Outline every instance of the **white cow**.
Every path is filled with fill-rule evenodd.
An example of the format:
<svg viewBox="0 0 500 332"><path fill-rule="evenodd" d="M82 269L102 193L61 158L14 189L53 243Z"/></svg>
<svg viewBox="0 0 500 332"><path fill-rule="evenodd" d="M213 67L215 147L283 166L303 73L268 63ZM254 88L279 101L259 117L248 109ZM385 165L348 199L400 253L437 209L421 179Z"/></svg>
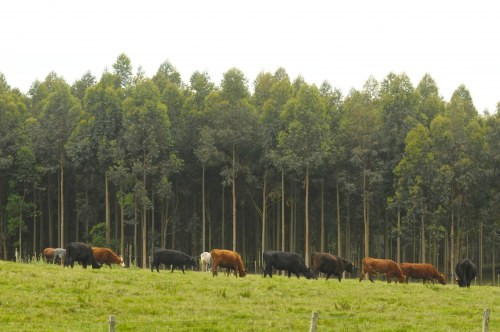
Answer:
<svg viewBox="0 0 500 332"><path fill-rule="evenodd" d="M201 265L201 270L205 272L210 272L211 264L211 254L208 252L204 252L200 255Z"/></svg>

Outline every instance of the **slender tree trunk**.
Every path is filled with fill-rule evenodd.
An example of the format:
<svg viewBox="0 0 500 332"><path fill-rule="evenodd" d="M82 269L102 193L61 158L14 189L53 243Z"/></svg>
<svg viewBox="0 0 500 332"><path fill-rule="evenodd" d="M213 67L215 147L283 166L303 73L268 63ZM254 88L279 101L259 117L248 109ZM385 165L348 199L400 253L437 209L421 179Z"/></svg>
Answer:
<svg viewBox="0 0 500 332"><path fill-rule="evenodd" d="M321 252L325 252L325 234L324 215L324 179L322 179L321 184L321 194L320 215L321 213L320 220L320 228L321 226L320 233L320 248Z"/></svg>
<svg viewBox="0 0 500 332"><path fill-rule="evenodd" d="M391 259L390 252L389 230L389 221L388 210L386 207L385 212L385 218L384 225L385 223L384 242L385 246L384 251L384 255L386 259Z"/></svg>
<svg viewBox="0 0 500 332"><path fill-rule="evenodd" d="M225 249L225 204L224 191L225 193L224 183L222 186L222 197L221 202L222 200L221 223L221 239L222 249Z"/></svg>
<svg viewBox="0 0 500 332"><path fill-rule="evenodd" d="M63 152L61 152L60 161L60 208L61 213L60 217L61 223L60 236L61 234L60 243L60 247L62 248L65 244L64 231L65 227L64 208L64 157Z"/></svg>
<svg viewBox="0 0 500 332"><path fill-rule="evenodd" d="M37 187L33 186L33 255L36 259L37 238L37 229L36 220L37 214L36 195L36 188Z"/></svg>
<svg viewBox="0 0 500 332"><path fill-rule="evenodd" d="M137 267L138 265L138 236L137 231L138 225L138 221L137 202L135 198L134 203L134 262Z"/></svg>
<svg viewBox="0 0 500 332"><path fill-rule="evenodd" d="M105 229L106 227L105 234L105 242L107 247L111 246L110 245L110 235L111 231L110 218L110 214L109 193L108 172L106 170L105 175Z"/></svg>
<svg viewBox="0 0 500 332"><path fill-rule="evenodd" d="M363 175L363 209L364 231L364 257L370 257L369 254L369 230L368 209L367 199L366 182L366 175L364 170Z"/></svg>
<svg viewBox="0 0 500 332"><path fill-rule="evenodd" d="M51 193L51 179L50 172L47 177L47 201L48 221L48 247L52 247L54 246L53 237L54 230L53 229L52 208Z"/></svg>
<svg viewBox="0 0 500 332"><path fill-rule="evenodd" d="M125 229L124 224L125 226L124 215L124 204L120 204L120 253L124 258L125 254L125 249L124 245L125 245L124 241L125 235Z"/></svg>
<svg viewBox="0 0 500 332"><path fill-rule="evenodd" d="M481 220L479 227L479 265L479 273L480 285L484 284L483 283L483 263L484 259L483 254L483 224Z"/></svg>
<svg viewBox="0 0 500 332"><path fill-rule="evenodd" d="M454 263L455 259L454 252L455 251L454 244L454 186L452 182L451 199L451 217L450 238L450 266L451 280L451 284L454 284Z"/></svg>
<svg viewBox="0 0 500 332"><path fill-rule="evenodd" d="M425 239L425 226L424 209L423 203L421 203L422 212L421 215L421 263L426 263L426 253L425 244L426 246Z"/></svg>
<svg viewBox="0 0 500 332"><path fill-rule="evenodd" d="M206 250L206 208L205 203L206 205L205 198L205 165L203 165L202 170L202 248L203 246L202 251L205 252Z"/></svg>
<svg viewBox="0 0 500 332"><path fill-rule="evenodd" d="M401 262L401 249L400 245L401 235L401 217L400 208L398 204L397 217L397 254L396 252L397 258L397 263L400 264Z"/></svg>
<svg viewBox="0 0 500 332"><path fill-rule="evenodd" d="M152 199L151 214L151 249L150 254L152 255L154 247L155 247L155 234L156 236L155 227L155 201L154 186L154 182L152 186L152 191L151 195Z"/></svg>
<svg viewBox="0 0 500 332"><path fill-rule="evenodd" d="M336 197L337 217L337 252L338 256L342 256L342 251L341 230L341 215L340 204L339 183L338 176L337 174L336 185Z"/></svg>
<svg viewBox="0 0 500 332"><path fill-rule="evenodd" d="M346 227L345 251L346 257L347 259L351 260L351 248L350 227L351 222L350 205L350 196L349 191L346 196L347 206L346 205L347 210Z"/></svg>
<svg viewBox="0 0 500 332"><path fill-rule="evenodd" d="M281 235L282 241L281 250L285 252L285 194L284 175L284 171L282 168L281 173L281 181L282 182L281 187Z"/></svg>
<svg viewBox="0 0 500 332"><path fill-rule="evenodd" d="M275 213L276 213L275 226L275 247L274 245L275 250L279 251L280 245L280 204L280 200L278 197L278 204L276 204L276 208Z"/></svg>
<svg viewBox="0 0 500 332"><path fill-rule="evenodd" d="M492 284L494 287L497 281L495 277L496 269L496 261L495 256L496 258L495 251L496 251L495 244L495 233L493 234L492 249Z"/></svg>
<svg viewBox="0 0 500 332"><path fill-rule="evenodd" d="M292 194L290 206L290 222L289 231L289 251L292 252L294 251L293 241L294 237L294 220L293 209L294 203L293 192Z"/></svg>
<svg viewBox="0 0 500 332"><path fill-rule="evenodd" d="M143 204L142 223L142 268L147 268L147 209L145 204ZM143 178L144 194L147 195L147 186L146 167L147 167L145 151L143 151Z"/></svg>
<svg viewBox="0 0 500 332"><path fill-rule="evenodd" d="M85 237L87 241L89 238L89 219L87 216L85 219ZM85 201L87 208L89 205L89 195L88 186L86 183L85 188Z"/></svg>
<svg viewBox="0 0 500 332"><path fill-rule="evenodd" d="M261 245L261 253L263 253L266 249L265 245L266 229L266 225L267 205L267 169L264 174L264 181L262 195L262 224Z"/></svg>
<svg viewBox="0 0 500 332"><path fill-rule="evenodd" d="M307 267L309 267L310 260L309 257L309 206L309 169L310 168L306 167L305 190L305 241L305 258L304 256L305 262Z"/></svg>
<svg viewBox="0 0 500 332"><path fill-rule="evenodd" d="M80 223L80 221L79 214L77 213L76 212L76 216L75 221L76 219L75 226L75 241L78 242L79 242ZM74 189L74 193L75 201L78 194L77 187L75 184Z"/></svg>
<svg viewBox="0 0 500 332"><path fill-rule="evenodd" d="M233 251L236 251L236 199L236 169L235 171L236 163L236 154L235 145L233 142L232 151L232 195L233 225Z"/></svg>

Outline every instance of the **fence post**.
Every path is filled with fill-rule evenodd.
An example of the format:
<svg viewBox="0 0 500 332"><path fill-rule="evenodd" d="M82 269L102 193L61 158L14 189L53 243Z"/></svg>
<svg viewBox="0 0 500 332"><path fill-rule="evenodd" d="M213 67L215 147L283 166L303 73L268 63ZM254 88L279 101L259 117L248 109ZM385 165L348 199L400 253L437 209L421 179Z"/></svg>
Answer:
<svg viewBox="0 0 500 332"><path fill-rule="evenodd" d="M309 332L316 332L317 328L318 314L318 312L314 311L313 310L310 323L310 327Z"/></svg>
<svg viewBox="0 0 500 332"><path fill-rule="evenodd" d="M484 332L488 332L489 330L489 323L490 309L486 308L483 313L482 331Z"/></svg>
<svg viewBox="0 0 500 332"><path fill-rule="evenodd" d="M109 332L115 332L115 326L116 320L115 322L115 317L114 315L110 315L109 318Z"/></svg>

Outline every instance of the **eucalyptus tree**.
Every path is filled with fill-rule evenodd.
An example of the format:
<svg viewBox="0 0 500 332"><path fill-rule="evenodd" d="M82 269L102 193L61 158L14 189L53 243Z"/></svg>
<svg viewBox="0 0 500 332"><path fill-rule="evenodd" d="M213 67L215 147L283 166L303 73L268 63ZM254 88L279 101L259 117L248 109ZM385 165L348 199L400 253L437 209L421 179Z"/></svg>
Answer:
<svg viewBox="0 0 500 332"><path fill-rule="evenodd" d="M26 144L26 134L24 130L24 125L28 115L27 107L21 96L8 85L4 75L0 73L0 241L2 244L3 258L7 260L8 250L7 242L8 240L8 230L5 209L10 191L8 188L9 182L15 169L14 162L16 158L16 154L22 146Z"/></svg>
<svg viewBox="0 0 500 332"><path fill-rule="evenodd" d="M418 116L419 120L426 126L429 127L432 120L439 114L443 114L445 109L445 103L443 99L439 94L439 91L436 83L432 77L428 74L425 74L420 81L416 89L417 96L418 100L417 106Z"/></svg>
<svg viewBox="0 0 500 332"><path fill-rule="evenodd" d="M123 88L129 88L132 83L132 71L133 69L130 58L124 53L121 53L117 58L116 62L113 64L114 74L118 76L118 85Z"/></svg>
<svg viewBox="0 0 500 332"><path fill-rule="evenodd" d="M432 182L435 177L435 171L436 167L429 130L423 124L419 124L408 133L405 142L405 149L403 158L396 167L394 171L398 179L397 189L402 193L400 195L407 198L406 203L408 213L420 218L420 262L426 263L426 237L425 233L426 229L426 220L431 213L430 208L432 201Z"/></svg>
<svg viewBox="0 0 500 332"><path fill-rule="evenodd" d="M59 176L58 180L60 201L59 208L59 232L58 245L63 246L65 242L65 210L64 173L66 161L66 146L71 134L77 123L78 116L82 109L79 100L71 94L70 88L66 82L55 74L52 73L47 76L46 80L37 87L47 96L41 100L39 106L41 110L32 134L32 141L37 151L43 155L49 168L58 168L59 172Z"/></svg>
<svg viewBox="0 0 500 332"><path fill-rule="evenodd" d="M380 182L380 157L377 153L376 145L377 143L377 134L381 127L381 121L376 109L377 83L373 80L368 80L363 91L352 90L345 100L343 107L344 112L340 123L341 131L346 133L346 144L345 148L347 152L346 157L350 166L350 173L356 172L358 175L355 179L349 180L347 191L354 192L353 188L361 188L363 205L364 247L364 256L369 257L370 220L369 217L369 204L371 200L371 193Z"/></svg>
<svg viewBox="0 0 500 332"><path fill-rule="evenodd" d="M239 69L233 68L224 73L221 85L221 90L217 97L218 101L210 112L212 125L215 129L217 134L217 142L219 149L225 153L231 159L230 178L232 189L232 249L236 250L237 219L236 210L236 190L237 170L238 166L237 161L237 153L239 149L244 150L250 148L256 123L256 118L251 104L249 99L250 95L247 84L247 80L244 74Z"/></svg>
<svg viewBox="0 0 500 332"><path fill-rule="evenodd" d="M433 145L436 151L435 154L441 172L448 174L450 192L449 199L450 227L450 251L449 264L453 280L456 249L455 228L455 223L457 215L457 205L459 209L463 205L465 197L466 178L464 176L470 162L470 157L466 151L467 141L467 137L466 128L471 120L478 115L469 92L462 84L453 94L451 99L443 115L438 115L431 123L431 136L433 141ZM457 237L460 235L458 231Z"/></svg>
<svg viewBox="0 0 500 332"><path fill-rule="evenodd" d="M332 175L335 182L337 231L337 255L342 256L341 220L340 197L340 183L345 175L342 169L345 164L345 151L342 142L342 134L340 130L340 124L342 116L342 95L341 91L332 87L331 84L325 81L320 87L320 92L325 104L327 119L330 129L330 133L331 137L330 141L331 145L326 164L327 170L332 172ZM324 217L322 211L321 225L321 251L325 252L325 234ZM322 210L323 212L323 201L322 203Z"/></svg>
<svg viewBox="0 0 500 332"><path fill-rule="evenodd" d="M76 97L82 102L82 107L83 105L84 99L88 88L92 87L96 82L96 78L92 75L90 71L87 71L81 78L76 81L75 81L71 87L72 94Z"/></svg>
<svg viewBox="0 0 500 332"><path fill-rule="evenodd" d="M282 119L286 125L285 129L279 133L278 141L278 145L284 152L284 159L288 168L304 174L305 184L305 257L306 265L309 267L309 187L310 171L314 169L324 162L330 146L329 142L330 138L329 133L330 129L326 120L325 107L318 88L314 85L310 86L304 84L299 90L296 96L287 103L282 113Z"/></svg>
<svg viewBox="0 0 500 332"><path fill-rule="evenodd" d="M123 101L123 124L124 130L123 139L123 143L126 153L126 158L131 166L132 172L137 176L136 181L136 188L135 192L139 195L138 199L142 208L142 266L146 268L147 256L147 210L151 205L148 195L148 175L152 174L155 167L159 165L170 157L170 150L172 143L172 139L170 131L170 122L167 113L167 108L160 100L160 91L150 79L146 79L131 88L130 95Z"/></svg>

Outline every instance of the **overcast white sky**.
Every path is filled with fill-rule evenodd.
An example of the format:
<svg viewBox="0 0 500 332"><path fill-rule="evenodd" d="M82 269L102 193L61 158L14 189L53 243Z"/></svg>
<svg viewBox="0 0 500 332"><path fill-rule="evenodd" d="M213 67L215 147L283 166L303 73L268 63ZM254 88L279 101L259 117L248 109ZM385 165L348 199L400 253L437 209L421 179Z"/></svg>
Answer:
<svg viewBox="0 0 500 332"><path fill-rule="evenodd" d="M391 0L373 1L353 0L346 1L330 0L283 1L267 0L238 1L178 0L161 1L145 0L98 1L92 0L5 0L0 2L0 69L10 85L26 92L35 79L43 80L50 71L55 71L71 84L89 69L98 79L105 68L110 68L120 53L125 52L131 59L135 71L141 65L148 76L152 76L163 61L168 60L176 67L186 83L194 70L207 71L215 83L219 84L223 73L233 66L242 69L251 84L260 70L273 72L280 66L285 68L292 79L301 74L307 82L319 84L326 79L346 95L352 87L360 89L371 74L380 81L390 72L406 72L415 86L427 71L435 79L444 98L448 101L455 89L463 82L470 91L477 109L481 112L487 107L492 113L500 99L500 1L422 0L417 1Z"/></svg>

